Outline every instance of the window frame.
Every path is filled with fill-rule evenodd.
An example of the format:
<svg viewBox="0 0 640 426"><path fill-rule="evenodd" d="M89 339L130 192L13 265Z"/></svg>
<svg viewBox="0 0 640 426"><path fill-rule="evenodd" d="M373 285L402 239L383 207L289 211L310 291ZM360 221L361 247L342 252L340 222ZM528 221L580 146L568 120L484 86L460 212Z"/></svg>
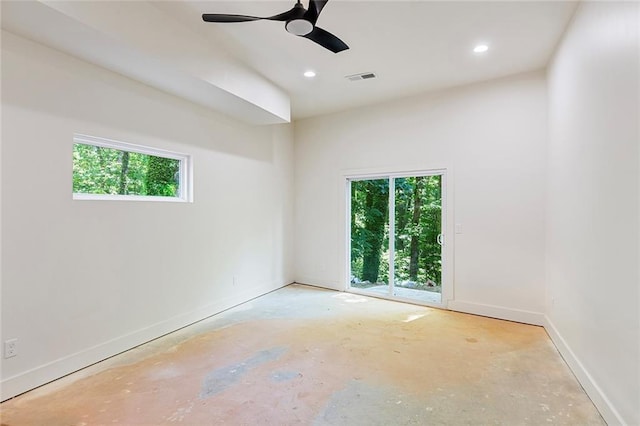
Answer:
<svg viewBox="0 0 640 426"><path fill-rule="evenodd" d="M118 201L148 201L171 202L184 202L189 203L193 202L193 163L191 155L157 148L82 134L74 134L72 149L77 144L89 145L112 149L177 160L179 161L179 188L178 195L173 197L167 196L131 195L111 194L102 194L80 193L73 192L73 182L72 185L72 199L83 201L87 200Z"/></svg>

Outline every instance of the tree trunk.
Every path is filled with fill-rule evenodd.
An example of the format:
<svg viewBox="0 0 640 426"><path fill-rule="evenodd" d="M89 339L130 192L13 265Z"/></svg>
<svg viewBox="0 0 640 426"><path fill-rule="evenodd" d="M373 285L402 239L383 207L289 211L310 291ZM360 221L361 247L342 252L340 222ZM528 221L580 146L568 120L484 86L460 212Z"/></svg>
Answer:
<svg viewBox="0 0 640 426"><path fill-rule="evenodd" d="M378 281L380 266L380 258L384 237L385 225L388 212L388 180L385 184L374 181L369 181L366 186L365 209L365 239L363 261L363 280L373 283Z"/></svg>
<svg viewBox="0 0 640 426"><path fill-rule="evenodd" d="M100 167L100 171L98 175L98 179L99 185L103 193L109 194L109 189L107 183L107 179L105 178L107 174L106 165L106 161L104 157L104 148L95 146L95 150L98 157Z"/></svg>
<svg viewBox="0 0 640 426"><path fill-rule="evenodd" d="M397 208L396 213L396 237L404 234L406 227L408 223L408 215L410 207L410 196L405 196L405 198L400 200L396 199L396 204ZM396 238L395 243L395 247L397 252L404 250L405 246L405 240L401 238ZM396 197L399 195L396 193Z"/></svg>
<svg viewBox="0 0 640 426"><path fill-rule="evenodd" d="M120 181L119 190L118 194L122 195L126 194L127 188L127 175L129 167L129 152L123 150L122 157L122 164L120 176Z"/></svg>
<svg viewBox="0 0 640 426"><path fill-rule="evenodd" d="M418 278L419 243L419 236L417 232L420 223L420 219L422 203L422 190L424 177L415 177L414 194L414 200L412 220L412 234L410 244L410 257L409 272L410 280L417 282Z"/></svg>

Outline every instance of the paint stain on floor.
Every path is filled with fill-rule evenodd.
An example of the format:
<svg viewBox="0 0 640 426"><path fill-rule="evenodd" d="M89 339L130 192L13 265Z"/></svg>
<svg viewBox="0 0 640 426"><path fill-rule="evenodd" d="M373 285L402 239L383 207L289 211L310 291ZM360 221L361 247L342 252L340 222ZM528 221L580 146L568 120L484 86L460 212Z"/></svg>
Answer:
<svg viewBox="0 0 640 426"><path fill-rule="evenodd" d="M203 386L200 395L200 399L205 399L225 390L234 385L248 372L264 363L277 360L286 350L286 348L270 348L272 349L262 350L255 355L237 364L216 369L205 377Z"/></svg>
<svg viewBox="0 0 640 426"><path fill-rule="evenodd" d="M93 374L81 372L63 384L51 384L1 404L2 423L10 426L29 425L210 425L217 424L246 425L411 425L415 424L604 425L603 420L569 370L542 328L463 314L293 285L258 299L185 330L150 343L147 348L125 354L91 370Z"/></svg>

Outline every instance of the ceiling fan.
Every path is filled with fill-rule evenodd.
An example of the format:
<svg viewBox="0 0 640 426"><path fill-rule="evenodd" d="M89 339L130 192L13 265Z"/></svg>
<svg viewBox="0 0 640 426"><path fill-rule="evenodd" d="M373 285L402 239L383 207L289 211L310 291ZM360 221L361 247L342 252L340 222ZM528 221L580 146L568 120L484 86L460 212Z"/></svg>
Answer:
<svg viewBox="0 0 640 426"><path fill-rule="evenodd" d="M328 0L309 0L309 9L305 9L299 0L297 0L296 4L288 11L269 17L259 17L242 15L222 14L203 14L202 17L205 22L224 23L228 23L245 22L259 20L269 20L286 22L285 27L286 31L292 34L306 38L335 53L340 52L349 48L342 40L330 33L315 25L319 15Z"/></svg>

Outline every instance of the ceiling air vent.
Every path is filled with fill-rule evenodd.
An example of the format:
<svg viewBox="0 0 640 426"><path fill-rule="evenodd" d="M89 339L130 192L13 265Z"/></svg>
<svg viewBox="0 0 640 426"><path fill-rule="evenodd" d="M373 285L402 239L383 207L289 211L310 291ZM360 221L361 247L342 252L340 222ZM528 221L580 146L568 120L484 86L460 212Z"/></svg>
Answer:
<svg viewBox="0 0 640 426"><path fill-rule="evenodd" d="M344 77L351 81L355 81L371 79L376 78L375 74L371 72L364 72L366 73L361 73L348 76Z"/></svg>

